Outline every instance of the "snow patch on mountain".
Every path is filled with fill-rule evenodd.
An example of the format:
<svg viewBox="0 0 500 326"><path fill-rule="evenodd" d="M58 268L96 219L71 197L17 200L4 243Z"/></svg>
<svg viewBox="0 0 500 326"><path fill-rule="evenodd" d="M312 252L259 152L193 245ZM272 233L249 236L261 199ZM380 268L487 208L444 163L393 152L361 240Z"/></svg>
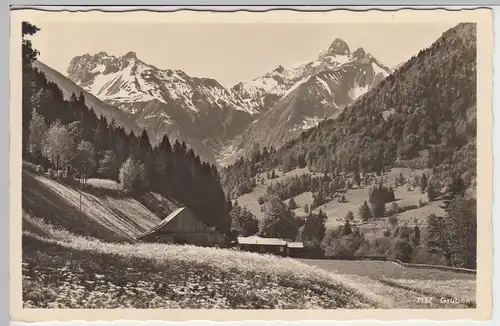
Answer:
<svg viewBox="0 0 500 326"><path fill-rule="evenodd" d="M373 62L372 61L372 66L375 73L375 75L381 74L385 77L386 77L391 73L389 73L378 65L377 63Z"/></svg>
<svg viewBox="0 0 500 326"><path fill-rule="evenodd" d="M355 82L353 89L352 87L349 91L349 97L354 100L363 95L370 89L370 85L367 85L363 87L360 86L356 83Z"/></svg>
<svg viewBox="0 0 500 326"><path fill-rule="evenodd" d="M310 129L318 125L321 120L322 122L323 118L315 117L305 117L301 124L297 125L289 130L291 132L295 132L301 130L303 131L306 130Z"/></svg>
<svg viewBox="0 0 500 326"><path fill-rule="evenodd" d="M331 92L330 88L327 83L326 81L319 77L316 77L316 79L324 88L330 95L331 93Z"/></svg>
<svg viewBox="0 0 500 326"><path fill-rule="evenodd" d="M293 85L284 93L282 97L285 97L292 92L298 87L302 84L307 81L307 79L309 78L305 77L298 81Z"/></svg>

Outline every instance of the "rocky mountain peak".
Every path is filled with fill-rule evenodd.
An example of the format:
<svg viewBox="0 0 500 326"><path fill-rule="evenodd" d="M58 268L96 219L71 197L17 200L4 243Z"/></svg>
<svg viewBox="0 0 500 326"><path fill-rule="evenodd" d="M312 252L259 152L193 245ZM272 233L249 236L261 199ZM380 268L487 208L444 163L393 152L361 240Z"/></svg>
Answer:
<svg viewBox="0 0 500 326"><path fill-rule="evenodd" d="M283 73L285 69L282 65L280 65L275 69L273 70L278 73Z"/></svg>
<svg viewBox="0 0 500 326"><path fill-rule="evenodd" d="M329 54L344 55L349 55L350 51L349 47L345 41L339 38L336 38L332 43L329 48L328 51Z"/></svg>
<svg viewBox="0 0 500 326"><path fill-rule="evenodd" d="M365 56L366 54L366 50L365 52L364 48L361 47L357 49L352 53L353 57L360 58Z"/></svg>
<svg viewBox="0 0 500 326"><path fill-rule="evenodd" d="M126 53L122 58L129 59L138 59L137 56L136 52L132 51L130 51Z"/></svg>

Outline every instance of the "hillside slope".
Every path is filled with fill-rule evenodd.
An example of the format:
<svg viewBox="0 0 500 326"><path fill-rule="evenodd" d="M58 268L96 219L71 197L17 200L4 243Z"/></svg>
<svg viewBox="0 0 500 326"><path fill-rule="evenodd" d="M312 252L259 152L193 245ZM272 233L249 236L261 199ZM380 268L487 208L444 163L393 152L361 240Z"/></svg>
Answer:
<svg viewBox="0 0 500 326"><path fill-rule="evenodd" d="M253 175L259 171L286 163L291 168L300 160L313 168L328 172L380 172L389 167L397 165L418 168L430 168L435 179L449 184L453 176L460 175L468 186L475 187L476 165L476 28L474 24L463 23L449 30L431 46L412 58L396 71L347 108L335 119L328 120L305 132L276 151L265 150L226 169L226 183L243 176L248 177L251 170Z"/></svg>
<svg viewBox="0 0 500 326"><path fill-rule="evenodd" d="M102 101L92 94L86 91L69 79L60 73L46 65L40 61L35 61L33 64L34 67L43 72L48 81L56 84L62 92L66 100L70 99L70 98L73 93L78 95L82 92L87 105L92 108L97 116L104 116L108 121L112 121L114 119L116 124L123 127L128 132L132 131L138 135L142 132L142 129L129 117L122 111L116 107L113 106Z"/></svg>
<svg viewBox="0 0 500 326"><path fill-rule="evenodd" d="M174 201L153 193L149 193L137 200L111 191L104 191L97 189L80 190L56 181L42 175L37 175L27 171L23 170L22 204L23 210L27 213L23 218L23 229L32 230L37 227L30 216L42 219L49 223L63 228L75 234L88 236L107 241L134 241L136 236L148 230L154 226L176 208L178 204Z"/></svg>

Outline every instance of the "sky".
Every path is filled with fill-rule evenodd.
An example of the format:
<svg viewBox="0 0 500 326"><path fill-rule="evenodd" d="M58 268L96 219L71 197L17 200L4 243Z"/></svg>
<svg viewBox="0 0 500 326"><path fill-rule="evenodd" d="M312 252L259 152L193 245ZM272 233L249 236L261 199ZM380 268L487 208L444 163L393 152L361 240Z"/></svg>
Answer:
<svg viewBox="0 0 500 326"><path fill-rule="evenodd" d="M320 23L136 23L133 24L101 22L97 23L81 22L67 23L30 21L40 28L39 32L31 37L34 47L40 51L39 60L66 75L66 70L71 59L84 53L93 54L104 51L110 55L121 56L130 51L136 52L138 59L162 69L179 69L192 76L214 78L224 85L229 86L261 76L281 65L285 68L313 60L318 56L319 52L328 48L335 38L341 38L347 43L352 51L362 47L382 63L391 68L407 60L420 50L429 46L448 29L457 23L355 23L350 24Z"/></svg>

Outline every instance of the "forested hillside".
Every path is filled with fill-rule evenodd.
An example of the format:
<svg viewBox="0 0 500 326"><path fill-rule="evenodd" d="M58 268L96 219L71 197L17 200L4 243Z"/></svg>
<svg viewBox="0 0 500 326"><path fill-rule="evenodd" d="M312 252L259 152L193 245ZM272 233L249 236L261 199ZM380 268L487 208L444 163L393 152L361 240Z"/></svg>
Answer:
<svg viewBox="0 0 500 326"><path fill-rule="evenodd" d="M229 205L221 188L219 175L215 166L201 161L192 149L188 150L186 144L177 141L172 145L166 136L157 147L152 147L146 131L139 135L127 132L113 120L109 121L102 116L98 117L92 108L88 107L83 93L72 95L69 100L65 100L62 92L55 83L49 82L43 73L33 66L38 54L29 40L24 37L39 32L38 28L28 23L23 23L23 103L22 111L23 119L23 160L34 163L59 174L64 174L67 179L70 173L84 182L90 177L100 177L119 181L124 190L134 195L152 191L175 198L191 210L207 225L216 227L222 232L227 232L229 227Z"/></svg>
<svg viewBox="0 0 500 326"><path fill-rule="evenodd" d="M432 178L448 184L455 177L461 177L468 187L475 188L476 168L476 24L462 23L443 34L432 46L418 53L396 71L342 112L336 119L323 121L316 127L304 132L297 138L277 150L265 148L248 159L241 159L223 171L223 185L227 193L236 196L251 190L254 182L252 178L256 173L280 166L286 171L307 165L312 169L328 172L340 171L349 172L380 172L390 167L397 166L432 169Z"/></svg>

